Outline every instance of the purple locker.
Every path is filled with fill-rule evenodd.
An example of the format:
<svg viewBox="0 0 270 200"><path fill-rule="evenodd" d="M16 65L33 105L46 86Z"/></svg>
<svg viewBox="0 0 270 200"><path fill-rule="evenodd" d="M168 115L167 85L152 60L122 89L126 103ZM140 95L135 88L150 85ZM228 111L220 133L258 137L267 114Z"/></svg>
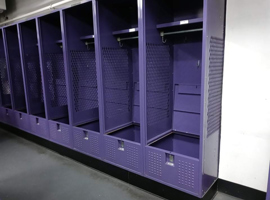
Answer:
<svg viewBox="0 0 270 200"><path fill-rule="evenodd" d="M66 78L64 57L62 31L61 16L59 10L52 13L38 18L37 17L38 39L39 49L41 61L41 71L43 83L44 95L45 102L46 116L48 120L50 135L50 139L55 142L62 145L72 148L73 144L72 137L72 128L69 121Z"/></svg>
<svg viewBox="0 0 270 200"><path fill-rule="evenodd" d="M74 148L78 151L97 157L101 157L101 140L99 114L98 88L97 77L96 54L95 48L96 44L95 38L97 37L96 30L96 25L93 18L93 13L95 9L95 2L89 1L70 8L65 9L61 12L63 17L63 38L66 38L63 42L64 54L66 65L66 70L68 94L69 116L73 130Z"/></svg>
<svg viewBox="0 0 270 200"><path fill-rule="evenodd" d="M28 113L30 114L29 118L30 122L30 126L31 132L35 135L47 138L48 132L47 122L44 124L46 118L44 98L42 79L41 72L39 52L39 45L37 35L36 19L32 19L27 21L23 22L18 25L20 45L21 49L21 54L24 72L25 81L26 85L26 95L28 107Z"/></svg>
<svg viewBox="0 0 270 200"><path fill-rule="evenodd" d="M99 37L99 61L101 72L100 78L101 82L99 89L102 93L100 98L102 103L102 109L101 109L105 127L104 143L105 153L104 157L106 161L137 173L143 173L143 164L140 125L139 82L139 55L138 36L139 32L138 21L138 4L137 0L132 0L124 1L114 0L112 1L102 1L98 2L97 17Z"/></svg>
<svg viewBox="0 0 270 200"><path fill-rule="evenodd" d="M11 95L10 85L8 75L6 57L4 45L2 29L0 31L0 105L7 108L11 108L12 107L11 102L11 98L10 93Z"/></svg>
<svg viewBox="0 0 270 200"><path fill-rule="evenodd" d="M197 0L186 1L170 0L144 0L142 4L142 14L145 39L140 41L142 52L140 70L141 77L145 77L145 81L142 85L144 95L142 99L146 110L141 110L146 117L146 123L142 130L145 134L146 139L145 160L145 176L198 197L202 197L216 180L218 171L218 154L219 145L222 83L224 44L224 15L225 1Z"/></svg>

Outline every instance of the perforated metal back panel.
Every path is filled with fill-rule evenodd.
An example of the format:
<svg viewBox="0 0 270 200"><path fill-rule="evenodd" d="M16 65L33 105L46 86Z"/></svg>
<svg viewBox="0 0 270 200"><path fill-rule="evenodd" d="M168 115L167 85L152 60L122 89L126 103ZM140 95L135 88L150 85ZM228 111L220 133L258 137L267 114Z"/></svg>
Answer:
<svg viewBox="0 0 270 200"><path fill-rule="evenodd" d="M67 96L66 85L65 74L64 63L63 54L61 53L49 53L45 54L45 63L48 81L49 87L49 97L51 101L51 106L54 107L58 107L62 106L67 105Z"/></svg>
<svg viewBox="0 0 270 200"><path fill-rule="evenodd" d="M159 130L149 129L149 128L157 125L166 126L165 129L169 129L172 128L168 126L168 120L171 121L172 115L172 106L171 102L172 94L172 81L173 77L172 72L171 49L168 45L151 44L147 44L147 67L146 71L147 79L147 117L148 133L148 137L154 134L160 133Z"/></svg>
<svg viewBox="0 0 270 200"><path fill-rule="evenodd" d="M44 102L43 89L42 85L41 72L40 68L39 55L37 54L33 54L35 55L25 55L25 67L27 75L27 80L28 86L27 84L29 94L29 98L32 104L30 104L30 106L34 104L32 103Z"/></svg>
<svg viewBox="0 0 270 200"><path fill-rule="evenodd" d="M129 53L127 49L111 48L102 48L103 60L104 87L105 110L106 124L106 129L118 126L125 121L126 123L132 120L132 75L131 77L132 69L132 65L130 65L129 57ZM117 123L117 117L119 120ZM111 124L113 120L113 124Z"/></svg>
<svg viewBox="0 0 270 200"><path fill-rule="evenodd" d="M98 100L97 81L96 68L95 51L72 51L70 52L71 58L72 81L73 92L73 96L74 106L75 112L85 111L86 110L90 110L98 107Z"/></svg>
<svg viewBox="0 0 270 200"><path fill-rule="evenodd" d="M9 49L9 60L12 80L13 96L16 109L23 109L26 107L25 102L25 96L23 79L21 63L20 57L20 53L18 48L14 47L10 48Z"/></svg>
<svg viewBox="0 0 270 200"><path fill-rule="evenodd" d="M208 90L208 108L207 117L208 115L207 124L207 130L209 136L221 128L221 110L222 92L223 74L223 70L224 48L224 40L215 37L211 37L210 44L209 76L208 85L209 85Z"/></svg>
<svg viewBox="0 0 270 200"><path fill-rule="evenodd" d="M8 95L10 95L10 86L7 73L7 68L5 55L3 51L1 51L0 54L0 76L1 86L0 91L1 89L2 103L3 105L10 104L10 97L7 99L3 98L3 96Z"/></svg>

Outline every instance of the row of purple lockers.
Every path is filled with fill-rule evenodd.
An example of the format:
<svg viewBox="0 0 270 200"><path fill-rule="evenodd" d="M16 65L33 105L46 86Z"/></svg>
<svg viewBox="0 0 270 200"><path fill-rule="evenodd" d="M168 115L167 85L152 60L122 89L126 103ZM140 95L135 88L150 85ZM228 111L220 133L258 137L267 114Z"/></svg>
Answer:
<svg viewBox="0 0 270 200"><path fill-rule="evenodd" d="M169 151L151 147L147 147L145 150L145 158L143 157L140 144L138 143L122 139L121 141L116 138L106 135L103 139L99 133L57 122L28 114L10 109L1 107L0 112L0 121L37 136L51 141L58 144L75 150L95 158L102 159L107 162L147 177L170 186L199 197L199 160L196 158L175 154L172 162L170 156L171 152ZM143 163L143 158L145 161L145 173ZM104 147L101 145L104 139Z"/></svg>
<svg viewBox="0 0 270 200"><path fill-rule="evenodd" d="M0 112L0 121L56 143L97 158L199 197L202 196L202 177L200 157L200 132L201 80L203 74L201 65L203 44L202 31L203 16L197 16L197 11L203 9L202 1L193 1L184 5L191 10L191 16L180 9L174 9L176 18L171 18L171 14L162 16L162 22L148 20L154 18L160 18L150 4L146 4L148 14L153 16L146 19L148 35L157 36L147 40L147 68L146 72L147 102L147 132L146 139L149 144L162 135L166 137L145 147L142 146L144 139L137 125L140 121L139 104L139 69L138 59L140 50L136 41L132 40L118 44L115 34L132 34L138 34L138 23L136 1L130 0L135 11L128 25L123 28L118 17L114 16L115 5L109 13L110 17L99 15L100 27L100 45L102 49L98 54L104 62L101 68L97 64L97 71L104 67L102 84L98 85L100 78L95 76L96 63L95 58L95 49L93 45L97 38L93 31L93 21L88 12L92 8L90 3L69 8L64 12L56 12L38 18L37 25L35 20L21 23L20 31L22 44L18 41L17 25L5 27L8 53L10 58L8 63L11 71L11 95L13 102L12 109L1 107ZM213 53L210 60L214 60L218 70L211 70L214 85L211 102L215 106L209 109L214 113L208 113L211 117L209 121L209 133L216 133L220 124L219 112L221 95L216 95L222 85L222 74L223 42L222 38L211 38L212 52L220 52L217 54ZM173 45L164 45L160 34L160 30L156 29L157 23L164 23L165 18L170 22L167 28L175 28L175 22L184 29L201 28L199 32L186 36L178 36ZM20 75L20 61L18 54L20 45L26 47L21 57L26 60L21 69L30 70L25 72L26 76ZM104 102L99 101L97 89L104 87ZM190 26L182 26L183 19L194 18ZM105 130L99 130L98 113L105 114L105 119L99 119L100 123ZM66 35L62 37L61 18L65 23ZM215 179L214 174L204 188L204 193ZM99 11L107 12L108 7L99 4ZM28 89L24 93L22 88L24 78ZM168 135L172 130L190 135L173 134ZM40 41L37 40L36 24L39 30ZM46 108L46 118L38 117L40 113L44 113ZM105 107L105 113L99 112L100 107ZM64 62L64 56L69 57L70 62ZM43 61L41 65L41 77L40 73L39 58ZM66 81L66 77L72 77L72 81ZM9 107L10 99L4 107ZM130 13L123 11L123 16Z"/></svg>

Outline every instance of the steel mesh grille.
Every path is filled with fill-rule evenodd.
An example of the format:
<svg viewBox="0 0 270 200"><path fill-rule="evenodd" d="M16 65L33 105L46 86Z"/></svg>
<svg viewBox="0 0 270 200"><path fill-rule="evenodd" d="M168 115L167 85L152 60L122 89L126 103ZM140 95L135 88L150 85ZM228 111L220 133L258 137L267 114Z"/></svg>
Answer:
<svg viewBox="0 0 270 200"><path fill-rule="evenodd" d="M22 101L22 98L24 101L24 95L25 95L24 91L24 87L23 80L21 63L19 50L14 48L10 48L10 54L9 58L10 66L12 77L12 83L14 100L15 102L18 101Z"/></svg>
<svg viewBox="0 0 270 200"><path fill-rule="evenodd" d="M33 102L37 101L40 102L44 102L43 90L42 83L40 67L39 56L38 54L36 55L26 55L25 58L26 68L28 83L28 88L30 96L29 97L32 101Z"/></svg>
<svg viewBox="0 0 270 200"><path fill-rule="evenodd" d="M49 87L50 96L51 104L52 107L58 107L62 106L67 105L67 98L66 87L65 74L64 63L63 54L61 53L55 54L57 53L47 53L49 54L45 54L45 60L47 75Z"/></svg>
<svg viewBox="0 0 270 200"><path fill-rule="evenodd" d="M104 83L105 89L104 87L105 105L105 114L106 118L110 118L127 113L131 113L131 93L129 92L133 89L130 87L131 81L132 81L130 77L132 70L129 64L128 51L127 49L109 48L102 48L103 58L103 63Z"/></svg>
<svg viewBox="0 0 270 200"><path fill-rule="evenodd" d="M172 73L171 69L172 67L171 58L171 53L170 55L171 50L169 46L165 45L151 44L147 44L147 67L146 71L147 79L147 125L153 125L167 118L170 118L171 114L171 107L170 103L171 87Z"/></svg>
<svg viewBox="0 0 270 200"><path fill-rule="evenodd" d="M10 86L7 73L7 68L6 61L5 57L0 57L0 75L1 81L0 79L1 83L1 93L4 94L10 94Z"/></svg>
<svg viewBox="0 0 270 200"><path fill-rule="evenodd" d="M208 91L208 108L207 117L208 115L207 124L207 130L209 136L221 128L221 112L222 94L223 72L224 47L224 40L219 38L213 37L211 37L210 44L210 49L209 66L209 70Z"/></svg>
<svg viewBox="0 0 270 200"><path fill-rule="evenodd" d="M76 112L93 109L98 107L98 100L97 81L96 68L95 51L72 51L70 52L71 58L72 82L73 89L74 95L73 94L75 110Z"/></svg>

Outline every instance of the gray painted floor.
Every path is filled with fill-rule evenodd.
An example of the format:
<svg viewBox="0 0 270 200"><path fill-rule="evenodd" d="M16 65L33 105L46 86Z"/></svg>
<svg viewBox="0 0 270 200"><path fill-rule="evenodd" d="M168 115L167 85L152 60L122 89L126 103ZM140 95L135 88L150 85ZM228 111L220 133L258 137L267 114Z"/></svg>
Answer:
<svg viewBox="0 0 270 200"><path fill-rule="evenodd" d="M163 199L154 195L114 178L85 166L51 151L45 148L30 142L0 129L0 200L110 200L114 199L121 200L139 200L143 199L152 200L156 200ZM233 200L235 199L220 193L216 195L215 200Z"/></svg>

